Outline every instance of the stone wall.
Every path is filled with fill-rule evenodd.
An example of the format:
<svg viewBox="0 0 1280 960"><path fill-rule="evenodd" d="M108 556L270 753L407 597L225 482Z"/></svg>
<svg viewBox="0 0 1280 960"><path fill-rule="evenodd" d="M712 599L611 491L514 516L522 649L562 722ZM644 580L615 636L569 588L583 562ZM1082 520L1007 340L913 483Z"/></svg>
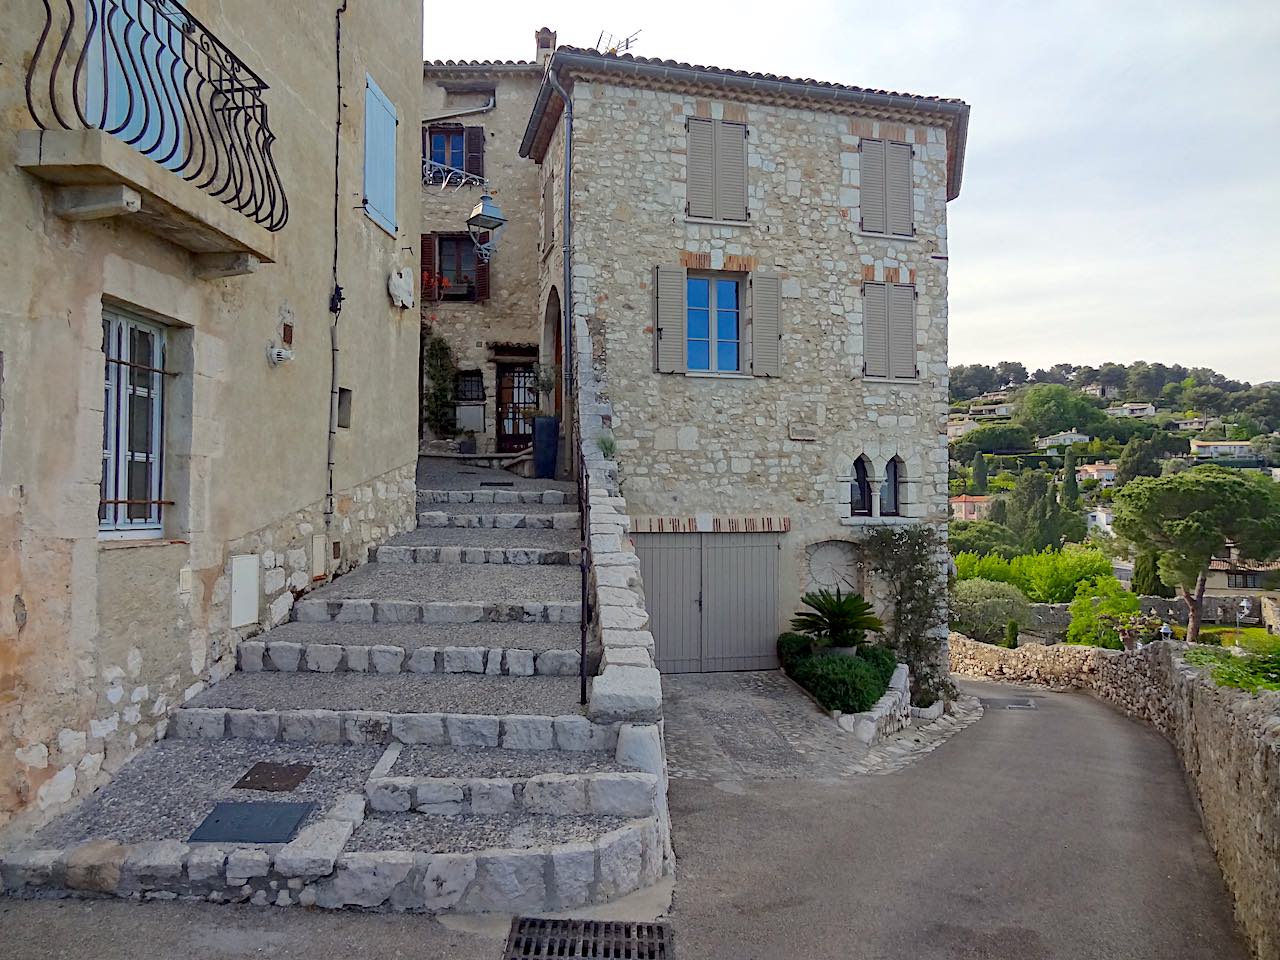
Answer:
<svg viewBox="0 0 1280 960"><path fill-rule="evenodd" d="M806 548L827 540L854 541L875 524L926 522L942 530L947 512L947 270L945 133L937 126L896 124L796 107L735 103L580 79L575 83L573 313L587 322L603 393L610 400L623 488L633 516L786 517L780 568L779 629L783 629L808 584ZM781 275L782 373L777 378L685 376L654 372L653 268L690 262ZM749 127L749 221L738 224L689 221L684 215L687 116L745 120ZM859 234L859 139L870 135L913 141L916 237L904 240ZM918 292L917 381L864 380L861 283L887 280L915 283ZM895 455L904 464L904 517L848 517L849 475L859 454L869 458L875 485ZM564 123L556 129L542 166L560 184ZM543 272L544 298L559 281L558 254L553 252Z"/></svg>
<svg viewBox="0 0 1280 960"><path fill-rule="evenodd" d="M1065 640L1071 620L1069 604L1036 604L1031 604L1031 620L1023 629L1024 636L1030 634L1035 639L1050 643ZM1140 596L1139 601L1142 612L1157 617L1165 622L1186 626L1188 618L1187 608L1183 599ZM1203 602L1204 623L1233 625L1242 596L1204 597ZM1280 633L1280 601L1250 597L1254 617L1274 633Z"/></svg>
<svg viewBox="0 0 1280 960"><path fill-rule="evenodd" d="M265 78L274 156L291 205L288 223L265 244L276 256L247 275L208 279L189 250L128 216L75 221L57 215L55 189L17 165L19 138L35 128L24 101L24 73L45 22L43 5L20 5L0 38L0 222L16 226L0 236L6 295L0 302L3 419L0 426L0 752L0 827L19 816L42 818L122 764L190 692L229 669L236 639L250 628L229 629L229 557L240 552L260 553L261 620L282 616L289 595L317 563L322 578L359 559L368 543L412 520L413 502L399 487L411 476L416 453L418 312L394 306L387 292L391 271L418 263L420 142L416 123L399 126L394 235L361 210L364 157L364 75L370 74L404 117L417 117L421 101L420 5L406 0L349 9L343 19L340 196L334 201L335 63L334 19L297 0L194 0L186 6L228 47ZM104 430L103 301L166 325L166 377L163 529L149 540L103 540L97 531ZM338 277L345 299L339 327L339 386L352 390L350 427L337 430L333 463L334 523L325 529L332 352L330 330L335 201L338 208ZM292 360L273 365L266 351L293 325ZM153 161L138 158L155 182L195 190ZM252 226L242 215L200 194L222 214Z"/></svg>
<svg viewBox="0 0 1280 960"><path fill-rule="evenodd" d="M1186 664L1180 655L1186 646L1159 641L1133 653L1072 645L1029 646L1010 651L953 634L949 640L952 672L969 677L1087 690L1134 718L1147 722L1173 742L1199 803L1205 830L1235 900L1236 916L1260 960L1280 959L1280 849L1280 693L1252 694L1216 685L1205 673Z"/></svg>

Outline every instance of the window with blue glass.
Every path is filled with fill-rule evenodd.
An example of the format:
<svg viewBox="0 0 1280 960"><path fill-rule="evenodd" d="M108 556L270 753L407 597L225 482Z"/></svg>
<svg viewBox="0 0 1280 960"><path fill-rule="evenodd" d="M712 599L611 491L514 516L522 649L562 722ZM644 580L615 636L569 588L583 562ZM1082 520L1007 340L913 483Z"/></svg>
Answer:
<svg viewBox="0 0 1280 960"><path fill-rule="evenodd" d="M465 149L463 128L434 127L429 129L430 158L431 162L462 170L465 163Z"/></svg>
<svg viewBox="0 0 1280 960"><path fill-rule="evenodd" d="M687 370L692 371L738 373L742 368L741 284L739 280L712 275L689 275L686 288L686 308Z"/></svg>

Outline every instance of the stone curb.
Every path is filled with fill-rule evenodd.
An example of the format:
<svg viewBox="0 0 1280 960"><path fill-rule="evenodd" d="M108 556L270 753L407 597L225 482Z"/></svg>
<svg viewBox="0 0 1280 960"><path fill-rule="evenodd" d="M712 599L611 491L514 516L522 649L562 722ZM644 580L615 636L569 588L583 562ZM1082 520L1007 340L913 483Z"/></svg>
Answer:
<svg viewBox="0 0 1280 960"><path fill-rule="evenodd" d="M544 490L507 490L495 488L494 489L462 490L421 489L417 492L420 500L436 504L513 503L555 505L575 505L578 501L577 491Z"/></svg>
<svg viewBox="0 0 1280 960"><path fill-rule="evenodd" d="M533 815L574 816L589 814L636 818L654 816L659 780L658 776L642 772L601 772L570 774L542 774L521 778L462 778L394 777L371 778L366 785L366 794L370 808L379 812L414 812L431 815L502 815L520 812Z"/></svg>
<svg viewBox="0 0 1280 960"><path fill-rule="evenodd" d="M578 512L552 513L504 513L460 514L441 511L425 511L418 514L418 526L425 528L529 529L578 530L580 523Z"/></svg>
<svg viewBox="0 0 1280 960"><path fill-rule="evenodd" d="M551 749L573 752L616 749L618 735L617 724L598 723L580 715L548 716L506 716L440 713L400 713L354 710L261 710L222 708L183 707L176 711L166 733L173 739L256 739L311 743L387 744L395 743L463 748L501 747L516 750Z"/></svg>
<svg viewBox="0 0 1280 960"><path fill-rule="evenodd" d="M398 564L426 564L511 565L522 566L545 565L576 565L579 561L580 551L524 547L492 548L453 546L409 546L392 545L375 547L371 552L371 560L379 563Z"/></svg>
<svg viewBox="0 0 1280 960"><path fill-rule="evenodd" d="M912 721L910 698L909 670L907 664L899 663L894 672L887 690L868 711L851 714L842 714L838 711L832 711L832 715L840 729L851 733L860 742L870 745L910 725Z"/></svg>
<svg viewBox="0 0 1280 960"><path fill-rule="evenodd" d="M293 606L293 619L298 622L317 623L334 622L416 624L437 624L489 622L523 622L578 623L582 617L580 601L538 601L534 600L493 603L478 601L433 601L421 602L348 598L340 600L304 599Z"/></svg>
<svg viewBox="0 0 1280 960"><path fill-rule="evenodd" d="M315 643L301 644L287 641L249 640L238 644L239 667L242 672L348 672L390 674L401 673L478 673L513 676L561 676L578 675L580 660L580 651L567 649L536 651L520 648L446 647L420 647L412 650L392 645L334 644Z"/></svg>

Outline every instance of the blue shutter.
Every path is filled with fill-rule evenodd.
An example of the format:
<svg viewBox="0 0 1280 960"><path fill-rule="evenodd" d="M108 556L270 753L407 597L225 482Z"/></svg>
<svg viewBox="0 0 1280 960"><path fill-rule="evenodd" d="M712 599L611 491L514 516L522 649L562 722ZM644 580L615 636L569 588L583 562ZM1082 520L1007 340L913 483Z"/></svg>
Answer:
<svg viewBox="0 0 1280 960"><path fill-rule="evenodd" d="M396 146L397 114L394 106L378 87L372 78L366 75L365 123L364 207L369 217L392 234L396 233L395 207L396 203Z"/></svg>

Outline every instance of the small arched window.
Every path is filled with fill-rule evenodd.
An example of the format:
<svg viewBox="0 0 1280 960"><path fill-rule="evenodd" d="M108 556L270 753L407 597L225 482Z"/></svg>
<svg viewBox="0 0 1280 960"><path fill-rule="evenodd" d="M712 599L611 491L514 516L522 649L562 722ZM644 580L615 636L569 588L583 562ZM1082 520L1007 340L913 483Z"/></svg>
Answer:
<svg viewBox="0 0 1280 960"><path fill-rule="evenodd" d="M851 483L851 513L855 516L871 516L871 487L869 477L869 464L865 457L861 456L854 463L854 476Z"/></svg>
<svg viewBox="0 0 1280 960"><path fill-rule="evenodd" d="M886 463L885 478L881 486L880 505L880 516L899 516L901 511L901 497L903 473L902 463L899 458L895 457Z"/></svg>

